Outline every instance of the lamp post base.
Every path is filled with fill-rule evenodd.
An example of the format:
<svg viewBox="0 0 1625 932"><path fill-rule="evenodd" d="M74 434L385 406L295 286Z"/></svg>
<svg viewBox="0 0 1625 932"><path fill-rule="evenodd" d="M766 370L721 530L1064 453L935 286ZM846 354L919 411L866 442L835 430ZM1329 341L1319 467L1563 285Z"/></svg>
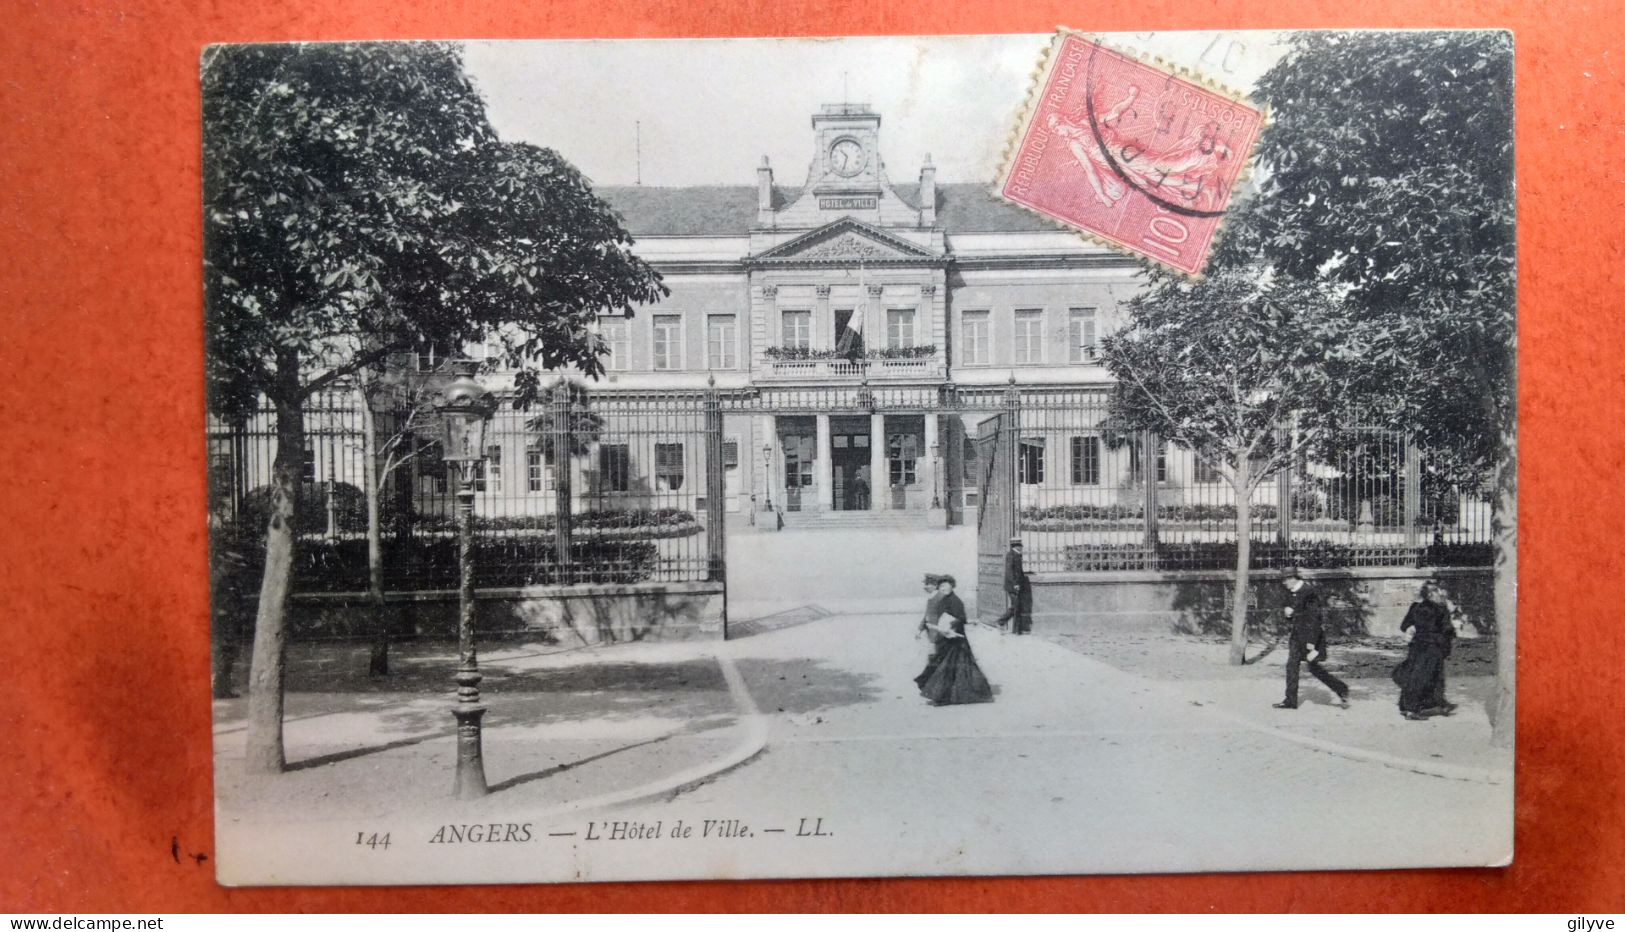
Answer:
<svg viewBox="0 0 1625 932"><path fill-rule="evenodd" d="M489 792L483 766L481 720L486 710L483 706L474 705L469 707L459 707L452 710L457 724L457 758L454 793L456 799L472 799L486 796Z"/></svg>

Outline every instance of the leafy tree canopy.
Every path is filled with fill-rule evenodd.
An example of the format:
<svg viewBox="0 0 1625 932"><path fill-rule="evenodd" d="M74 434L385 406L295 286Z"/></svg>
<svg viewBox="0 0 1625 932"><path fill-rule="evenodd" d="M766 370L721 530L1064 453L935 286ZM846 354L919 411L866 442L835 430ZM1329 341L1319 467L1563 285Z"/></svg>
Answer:
<svg viewBox="0 0 1625 932"><path fill-rule="evenodd" d="M631 252L631 239L579 172L551 150L497 140L455 46L444 44L310 44L219 47L206 54L203 66L207 335L211 405L222 413L245 410L262 391L289 404L341 377L423 342L457 345L501 335L514 362L553 368L572 365L593 376L602 371L590 324L599 313L623 313L666 294L657 274ZM305 373L297 382L286 372L291 366Z"/></svg>
<svg viewBox="0 0 1625 932"><path fill-rule="evenodd" d="M1143 425L1194 450L1221 469L1233 468L1240 458L1274 464L1287 450L1277 442L1277 430L1299 410L1339 410L1349 371L1360 364L1361 348L1346 341L1338 323L1337 303L1320 283L1274 275L1254 265L1220 270L1198 283L1161 275L1130 304L1130 324L1103 341L1104 362L1117 381L1112 403L1115 423ZM1249 478L1256 483L1268 470L1260 468Z"/></svg>
<svg viewBox="0 0 1625 932"><path fill-rule="evenodd" d="M1263 183L1249 206L1258 250L1286 274L1335 283L1348 311L1345 340L1360 347L1361 365L1348 372L1364 413L1415 434L1424 445L1456 457L1463 470L1484 476L1503 453L1503 436L1513 419L1514 287L1515 262L1512 143L1512 39L1505 32L1305 33L1293 35L1289 54L1260 80L1255 93L1271 106L1271 122L1257 146ZM1225 257L1251 252L1244 237Z"/></svg>

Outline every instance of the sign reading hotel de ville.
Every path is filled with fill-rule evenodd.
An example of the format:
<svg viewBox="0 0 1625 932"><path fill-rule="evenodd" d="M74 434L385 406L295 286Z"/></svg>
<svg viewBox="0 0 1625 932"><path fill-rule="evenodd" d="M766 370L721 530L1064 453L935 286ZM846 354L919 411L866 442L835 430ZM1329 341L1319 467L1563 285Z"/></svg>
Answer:
<svg viewBox="0 0 1625 932"><path fill-rule="evenodd" d="M1056 34L783 40L367 43L213 46L202 53L208 461L218 879L225 884L389 884L1503 866L1512 856L1514 304L1511 35L1499 32L1241 32Z"/></svg>

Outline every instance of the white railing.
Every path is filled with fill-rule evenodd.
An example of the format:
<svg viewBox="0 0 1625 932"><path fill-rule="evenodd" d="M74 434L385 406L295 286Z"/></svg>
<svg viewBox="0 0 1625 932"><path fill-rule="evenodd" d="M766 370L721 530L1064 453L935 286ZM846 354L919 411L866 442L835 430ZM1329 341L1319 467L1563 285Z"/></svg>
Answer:
<svg viewBox="0 0 1625 932"><path fill-rule="evenodd" d="M869 379L937 377L945 374L942 362L938 357L918 357L914 358L875 358L854 362L843 359L765 359L761 371L764 376L782 378L811 378L854 379L862 377L867 369Z"/></svg>

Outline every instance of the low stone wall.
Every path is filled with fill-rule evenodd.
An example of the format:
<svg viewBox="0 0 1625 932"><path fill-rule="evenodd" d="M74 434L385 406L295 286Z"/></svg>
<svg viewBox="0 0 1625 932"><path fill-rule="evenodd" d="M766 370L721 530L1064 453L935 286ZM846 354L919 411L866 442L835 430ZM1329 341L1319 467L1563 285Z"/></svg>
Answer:
<svg viewBox="0 0 1625 932"><path fill-rule="evenodd" d="M546 586L477 590L474 625L480 637L530 637L577 645L723 638L724 592L722 582L642 583L615 585ZM370 614L364 593L296 594L290 608L291 634L296 639L364 639L370 636ZM386 622L393 637L456 638L459 598L456 591L390 593L386 597Z"/></svg>
<svg viewBox="0 0 1625 932"><path fill-rule="evenodd" d="M1229 634L1234 574L1219 571L1032 573L1034 629L1040 632L1084 634L1092 630L1165 630L1186 633ZM1487 568L1399 568L1304 570L1305 578L1320 588L1327 601L1327 626L1329 635L1399 635L1399 624L1424 581L1435 581L1445 593L1454 617L1460 618L1467 633L1490 633L1493 628L1493 571ZM1254 571L1249 588L1249 626L1268 631L1279 624L1285 592L1279 570Z"/></svg>

